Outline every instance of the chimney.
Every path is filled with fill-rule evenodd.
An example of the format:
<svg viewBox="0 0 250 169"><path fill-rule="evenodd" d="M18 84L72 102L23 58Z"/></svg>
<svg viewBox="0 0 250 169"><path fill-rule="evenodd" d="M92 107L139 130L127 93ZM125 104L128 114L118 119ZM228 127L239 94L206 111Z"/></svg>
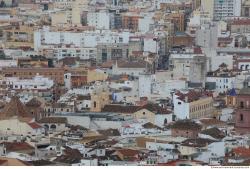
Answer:
<svg viewBox="0 0 250 169"><path fill-rule="evenodd" d="M188 100L188 96L185 96L185 101L187 104Z"/></svg>

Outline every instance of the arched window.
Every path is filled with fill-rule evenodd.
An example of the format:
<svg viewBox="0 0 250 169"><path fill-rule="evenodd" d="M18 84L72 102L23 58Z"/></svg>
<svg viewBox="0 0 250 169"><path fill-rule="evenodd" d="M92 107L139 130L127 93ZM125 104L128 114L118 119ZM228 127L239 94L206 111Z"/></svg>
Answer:
<svg viewBox="0 0 250 169"><path fill-rule="evenodd" d="M167 121L168 122L166 118L165 117L164 124L165 125L167 125Z"/></svg>
<svg viewBox="0 0 250 169"><path fill-rule="evenodd" d="M245 68L245 70L248 70L249 69L249 65L246 65Z"/></svg>
<svg viewBox="0 0 250 169"><path fill-rule="evenodd" d="M96 108L96 101L94 101L94 108Z"/></svg>
<svg viewBox="0 0 250 169"><path fill-rule="evenodd" d="M56 129L56 125L54 124L53 124L49 127L54 130Z"/></svg>
<svg viewBox="0 0 250 169"><path fill-rule="evenodd" d="M241 64L240 69L243 70L244 65L242 65Z"/></svg>
<svg viewBox="0 0 250 169"><path fill-rule="evenodd" d="M45 129L49 129L49 125L46 124L44 125Z"/></svg>

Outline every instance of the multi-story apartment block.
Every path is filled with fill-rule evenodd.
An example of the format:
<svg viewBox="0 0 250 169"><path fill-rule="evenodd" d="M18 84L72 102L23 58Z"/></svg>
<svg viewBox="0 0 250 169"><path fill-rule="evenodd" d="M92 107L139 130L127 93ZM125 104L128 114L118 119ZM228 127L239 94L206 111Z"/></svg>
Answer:
<svg viewBox="0 0 250 169"><path fill-rule="evenodd" d="M228 19L231 17L237 17L241 16L241 0L202 0L201 3L201 10L203 13L205 15L212 20L223 20Z"/></svg>
<svg viewBox="0 0 250 169"><path fill-rule="evenodd" d="M134 32L137 31L138 31L139 25L139 19L143 17L141 16L140 15L136 13L128 12L129 13L124 13L122 16L122 27L123 29L127 29Z"/></svg>
<svg viewBox="0 0 250 169"><path fill-rule="evenodd" d="M34 34L34 47L35 51L39 51L39 47L40 48L45 45L69 45L69 44L73 45L77 47L95 47L100 43L119 43L128 44L129 40L129 32L113 32L109 30L101 31L95 31L75 32L56 32L44 30L39 30L41 31L35 31Z"/></svg>
<svg viewBox="0 0 250 169"><path fill-rule="evenodd" d="M45 77L47 77L53 80L54 80L55 83L60 84L64 84L64 69L62 68L26 68L13 68L9 67L7 68L3 68L2 71L2 75L5 77L18 77L21 79L30 79L36 76L37 75L41 75Z"/></svg>
<svg viewBox="0 0 250 169"><path fill-rule="evenodd" d="M99 11L101 12L88 12L87 17L87 22L88 26L92 26L96 28L97 29L108 29L106 30L113 29L114 27L114 14L112 13L107 12L103 11Z"/></svg>
<svg viewBox="0 0 250 169"><path fill-rule="evenodd" d="M80 47L76 47L73 45L61 45L63 46L57 45L54 46L52 45L48 46L43 46L43 47L39 49L39 53L42 55L60 60L61 59L68 57L79 57L79 58L84 60L93 59L95 60L97 57L97 49L95 48Z"/></svg>
<svg viewBox="0 0 250 169"><path fill-rule="evenodd" d="M250 0L243 0L242 2L241 13L243 17L250 17Z"/></svg>
<svg viewBox="0 0 250 169"><path fill-rule="evenodd" d="M128 45L126 44L119 43L113 44L101 43L97 45L97 63L101 63L105 62L109 60L115 60L124 59L128 58Z"/></svg>
<svg viewBox="0 0 250 169"><path fill-rule="evenodd" d="M34 29L33 25L21 25L17 26L13 26L9 29L4 30L3 32L5 41L4 46L8 48L22 48L24 49L29 48L33 48L34 47L33 40L34 40L33 37Z"/></svg>
<svg viewBox="0 0 250 169"><path fill-rule="evenodd" d="M74 6L85 7L88 5L88 1L86 0L52 0L55 2L53 3L55 8L63 9L72 8L73 8Z"/></svg>
<svg viewBox="0 0 250 169"><path fill-rule="evenodd" d="M229 70L226 64L221 64L217 70L213 72L209 72L206 79L206 82L211 83L215 83L215 91L219 93L226 93L233 88L235 83L236 83L236 76L238 72L231 70Z"/></svg>
<svg viewBox="0 0 250 169"><path fill-rule="evenodd" d="M4 77L4 78L0 80L0 84L2 88L5 88L13 90L20 90L18 91L27 90L39 90L37 91L47 90L52 88L54 84L53 80L46 78L42 76L35 76L31 79L20 79L16 77Z"/></svg>

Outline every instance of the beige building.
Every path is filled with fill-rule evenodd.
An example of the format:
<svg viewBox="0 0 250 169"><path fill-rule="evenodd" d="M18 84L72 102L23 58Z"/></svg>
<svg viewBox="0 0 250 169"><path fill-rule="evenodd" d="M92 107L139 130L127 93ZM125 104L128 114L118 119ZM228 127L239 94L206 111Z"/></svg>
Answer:
<svg viewBox="0 0 250 169"><path fill-rule="evenodd" d="M54 4L55 9L56 8L63 9L62 11L59 11L51 15L52 25L54 26L60 24L67 24L80 26L81 24L81 10L87 8L88 1L84 0L85 1L79 0L56 0Z"/></svg>
<svg viewBox="0 0 250 169"><path fill-rule="evenodd" d="M9 29L4 30L3 33L5 41L4 44L6 48L34 48L34 42L33 38L34 26L32 25L21 25L17 27L16 27L13 26Z"/></svg>
<svg viewBox="0 0 250 169"><path fill-rule="evenodd" d="M200 9L202 17L207 18L210 20L212 20L214 16L214 1L212 0L201 0L201 9Z"/></svg>
<svg viewBox="0 0 250 169"><path fill-rule="evenodd" d="M213 101L212 97L206 97L204 98L200 98L199 100L192 102L189 104L190 108L190 118L193 119L197 119L205 117L210 117L212 116L215 109L214 109L213 105Z"/></svg>
<svg viewBox="0 0 250 169"><path fill-rule="evenodd" d="M178 120L179 119L196 119L209 117L213 117L215 109L213 106L213 98L211 94L211 93L200 91L191 90L187 92L180 92L180 91L175 93L174 96L173 103L174 101L174 113Z"/></svg>
<svg viewBox="0 0 250 169"><path fill-rule="evenodd" d="M155 122L155 113L152 112L146 109L143 109L139 110L134 113L133 112L133 116L132 114L133 118L138 119L136 120L141 119L145 119L154 124Z"/></svg>
<svg viewBox="0 0 250 169"><path fill-rule="evenodd" d="M87 79L87 83L88 83L96 81L105 81L108 77L108 75L101 72L98 72L94 70L88 70Z"/></svg>
<svg viewBox="0 0 250 169"><path fill-rule="evenodd" d="M52 26L67 24L74 25L79 25L81 24L80 11L76 10L77 11L71 10L62 10L64 11L59 11L55 13L54 12L51 16L51 22Z"/></svg>
<svg viewBox="0 0 250 169"><path fill-rule="evenodd" d="M110 97L108 92L103 91L99 93L93 93L91 96L91 106L90 111L93 112L101 112L102 108L106 105L110 103Z"/></svg>

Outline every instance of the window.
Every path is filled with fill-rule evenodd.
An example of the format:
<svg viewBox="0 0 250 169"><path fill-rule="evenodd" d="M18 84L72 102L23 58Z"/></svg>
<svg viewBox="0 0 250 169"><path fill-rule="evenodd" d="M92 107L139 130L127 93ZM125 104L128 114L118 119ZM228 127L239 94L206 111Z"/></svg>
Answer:
<svg viewBox="0 0 250 169"><path fill-rule="evenodd" d="M244 108L244 102L242 100L240 103L240 108Z"/></svg>
<svg viewBox="0 0 250 169"><path fill-rule="evenodd" d="M240 114L240 121L243 121L243 114Z"/></svg>
<svg viewBox="0 0 250 169"><path fill-rule="evenodd" d="M145 115L145 112L143 112L143 115Z"/></svg>
<svg viewBox="0 0 250 169"><path fill-rule="evenodd" d="M96 108L96 101L94 101L94 108Z"/></svg>
<svg viewBox="0 0 250 169"><path fill-rule="evenodd" d="M181 102L178 102L178 105L181 105Z"/></svg>

